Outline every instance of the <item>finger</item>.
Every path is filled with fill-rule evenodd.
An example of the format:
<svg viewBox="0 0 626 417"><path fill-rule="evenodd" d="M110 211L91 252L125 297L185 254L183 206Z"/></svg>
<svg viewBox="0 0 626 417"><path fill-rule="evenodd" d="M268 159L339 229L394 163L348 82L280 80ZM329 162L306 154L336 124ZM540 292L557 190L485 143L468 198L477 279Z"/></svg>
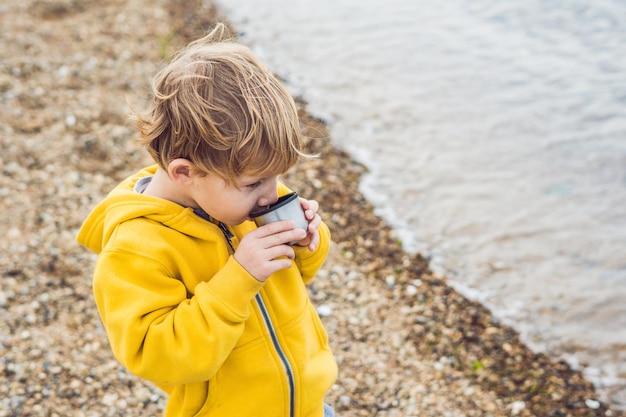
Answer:
<svg viewBox="0 0 626 417"><path fill-rule="evenodd" d="M278 261L282 259L283 261L287 261L289 263L288 267L291 263L291 260L295 258L295 251L291 246L287 245L281 245L279 246L275 246L267 249L265 255L270 262Z"/></svg>
<svg viewBox="0 0 626 417"><path fill-rule="evenodd" d="M321 218L320 216L316 214L310 221L308 226L307 228L307 232L312 234L317 232L318 229L321 223Z"/></svg>
<svg viewBox="0 0 626 417"><path fill-rule="evenodd" d="M293 262L291 259L279 258L280 259L275 259L271 261L271 268L273 272L272 273L280 270L290 268Z"/></svg>
<svg viewBox="0 0 626 417"><path fill-rule="evenodd" d="M309 235L307 235L307 237L295 243L296 246L304 247L308 247L309 243L310 243L311 239Z"/></svg>
<svg viewBox="0 0 626 417"><path fill-rule="evenodd" d="M311 252L314 252L317 248L318 245L320 241L320 237L319 233L314 233L311 238L311 240L309 243L308 247Z"/></svg>
<svg viewBox="0 0 626 417"><path fill-rule="evenodd" d="M307 219L312 219L319 209L319 205L317 201L313 200L309 200L301 199L301 205Z"/></svg>
<svg viewBox="0 0 626 417"><path fill-rule="evenodd" d="M284 220L266 224L257 228L257 229L249 233L254 233L254 236L258 238L264 238L268 236L275 235L282 232L295 229L295 222L292 220Z"/></svg>
<svg viewBox="0 0 626 417"><path fill-rule="evenodd" d="M270 235L263 238L264 247L268 248L276 246L285 245L291 242L299 241L305 238L307 234L303 229L293 229L289 230Z"/></svg>

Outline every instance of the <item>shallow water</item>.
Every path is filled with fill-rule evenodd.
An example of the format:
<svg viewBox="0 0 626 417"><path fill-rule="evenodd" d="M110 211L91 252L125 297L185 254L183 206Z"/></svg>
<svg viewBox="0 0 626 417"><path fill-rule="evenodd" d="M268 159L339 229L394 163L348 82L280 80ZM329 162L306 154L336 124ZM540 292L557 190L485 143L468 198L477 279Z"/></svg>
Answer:
<svg viewBox="0 0 626 417"><path fill-rule="evenodd" d="M516 327L530 346L568 360L573 365L590 365L585 371L615 407L626 408L626 4L618 0L574 1L392 0L383 3L370 0L264 0L231 0L221 2L230 19L262 58L285 79L293 92L306 98L311 112L329 121L333 139L372 170L363 183L363 192L396 228L407 251L418 251L431 258L431 266L467 295L483 302L503 321Z"/></svg>

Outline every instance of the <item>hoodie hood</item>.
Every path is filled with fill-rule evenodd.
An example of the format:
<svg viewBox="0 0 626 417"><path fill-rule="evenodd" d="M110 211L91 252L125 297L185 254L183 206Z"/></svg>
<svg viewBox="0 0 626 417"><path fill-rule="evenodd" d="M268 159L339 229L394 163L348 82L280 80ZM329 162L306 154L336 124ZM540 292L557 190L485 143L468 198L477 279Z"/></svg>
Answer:
<svg viewBox="0 0 626 417"><path fill-rule="evenodd" d="M145 218L194 237L205 239L211 235L210 229L217 226L197 216L191 208L186 208L168 200L142 194L134 190L135 185L140 179L154 175L157 167L151 166L126 179L110 192L108 196L94 208L82 225L77 236L77 242L96 253L100 253L106 245L117 226L125 222L138 218Z"/></svg>

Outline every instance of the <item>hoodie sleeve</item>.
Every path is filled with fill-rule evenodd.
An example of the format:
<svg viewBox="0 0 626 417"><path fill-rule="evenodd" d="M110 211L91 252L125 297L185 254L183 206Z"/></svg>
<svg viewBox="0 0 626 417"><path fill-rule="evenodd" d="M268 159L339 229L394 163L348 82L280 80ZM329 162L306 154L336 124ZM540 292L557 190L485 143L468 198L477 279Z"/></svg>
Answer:
<svg viewBox="0 0 626 417"><path fill-rule="evenodd" d="M134 374L159 384L175 384L209 380L217 371L235 346L243 331L245 322L250 315L250 302L263 285L252 277L231 257L210 280L201 282L195 286L194 294L190 297L183 281L172 277L170 269L158 260L121 250L105 251L99 256L94 277L94 291L95 299L113 351L118 360Z"/></svg>

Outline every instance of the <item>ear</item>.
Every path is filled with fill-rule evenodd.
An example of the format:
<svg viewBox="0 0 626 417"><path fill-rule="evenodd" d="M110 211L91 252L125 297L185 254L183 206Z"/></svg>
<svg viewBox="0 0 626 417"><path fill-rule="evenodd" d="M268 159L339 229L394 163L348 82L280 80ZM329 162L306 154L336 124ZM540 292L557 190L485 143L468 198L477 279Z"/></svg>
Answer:
<svg viewBox="0 0 626 417"><path fill-rule="evenodd" d="M187 159L181 158L177 158L169 163L168 168L168 174L172 181L181 185L188 185L192 183L192 178L191 178L194 167L193 163Z"/></svg>

